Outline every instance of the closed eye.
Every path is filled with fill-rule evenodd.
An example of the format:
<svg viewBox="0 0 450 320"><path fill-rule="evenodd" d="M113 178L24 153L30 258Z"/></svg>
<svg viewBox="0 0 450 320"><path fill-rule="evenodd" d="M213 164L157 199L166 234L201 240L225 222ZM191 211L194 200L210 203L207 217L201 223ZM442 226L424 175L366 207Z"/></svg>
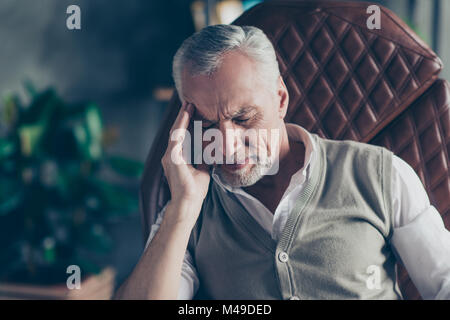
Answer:
<svg viewBox="0 0 450 320"><path fill-rule="evenodd" d="M242 118L240 119L233 119L234 121L240 123L244 123L250 120L252 118Z"/></svg>

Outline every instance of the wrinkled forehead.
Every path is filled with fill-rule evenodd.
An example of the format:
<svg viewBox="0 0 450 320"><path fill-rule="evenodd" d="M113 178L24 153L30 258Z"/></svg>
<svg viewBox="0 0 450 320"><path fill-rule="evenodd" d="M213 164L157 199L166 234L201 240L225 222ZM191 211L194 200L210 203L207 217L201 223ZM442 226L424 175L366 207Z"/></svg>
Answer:
<svg viewBox="0 0 450 320"><path fill-rule="evenodd" d="M238 52L229 52L222 58L222 62L219 68L211 75L190 75L186 67L183 74L183 96L186 101L193 104L201 113L207 117L216 117L220 114L230 114L237 111L236 109L244 105L259 106L267 97L267 80L262 78L256 64L248 57Z"/></svg>

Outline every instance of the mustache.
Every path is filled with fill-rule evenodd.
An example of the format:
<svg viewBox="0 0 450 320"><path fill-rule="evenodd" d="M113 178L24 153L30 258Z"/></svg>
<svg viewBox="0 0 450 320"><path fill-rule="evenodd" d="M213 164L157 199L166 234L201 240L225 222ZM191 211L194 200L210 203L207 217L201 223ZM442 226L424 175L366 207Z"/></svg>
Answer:
<svg viewBox="0 0 450 320"><path fill-rule="evenodd" d="M270 156L268 151L263 149L263 151L261 154L261 149L254 147L250 147L246 146L246 147L230 155L223 155L221 164L243 164L247 161L255 164L259 163L263 161Z"/></svg>

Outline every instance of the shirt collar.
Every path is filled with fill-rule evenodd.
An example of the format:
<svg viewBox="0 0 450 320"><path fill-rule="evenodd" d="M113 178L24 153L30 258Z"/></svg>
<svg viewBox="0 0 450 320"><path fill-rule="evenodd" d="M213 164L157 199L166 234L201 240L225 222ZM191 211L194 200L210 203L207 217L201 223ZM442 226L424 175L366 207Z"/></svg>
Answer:
<svg viewBox="0 0 450 320"><path fill-rule="evenodd" d="M305 146L305 159L304 166L292 175L290 183L287 189L289 190L294 186L303 183L307 178L307 172L311 170L307 168L311 167L313 161L312 160L316 150L316 145L314 140L309 132L305 129L299 125L292 123L286 123L286 129L289 139L298 142L302 142ZM238 188L232 187L222 181L218 174L215 171L215 167L214 167L211 175L213 179L218 185L224 189L234 193L243 194L247 194L239 186Z"/></svg>

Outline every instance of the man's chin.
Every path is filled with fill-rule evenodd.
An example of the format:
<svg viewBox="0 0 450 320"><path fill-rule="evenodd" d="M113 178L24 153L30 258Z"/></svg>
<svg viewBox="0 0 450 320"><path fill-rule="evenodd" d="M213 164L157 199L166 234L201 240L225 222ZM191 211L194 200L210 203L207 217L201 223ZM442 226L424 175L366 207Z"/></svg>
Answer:
<svg viewBox="0 0 450 320"><path fill-rule="evenodd" d="M246 187L250 186L254 184L262 178L262 175L259 174L258 166L255 164L246 164L238 169L234 168L230 168L229 165L222 165L218 166L218 173L223 182L227 184L232 187Z"/></svg>
<svg viewBox="0 0 450 320"><path fill-rule="evenodd" d="M224 170L228 173L234 175L239 175L250 170L252 170L250 169L256 165L254 164L248 163L245 163L241 164L223 164L218 167L222 170Z"/></svg>

